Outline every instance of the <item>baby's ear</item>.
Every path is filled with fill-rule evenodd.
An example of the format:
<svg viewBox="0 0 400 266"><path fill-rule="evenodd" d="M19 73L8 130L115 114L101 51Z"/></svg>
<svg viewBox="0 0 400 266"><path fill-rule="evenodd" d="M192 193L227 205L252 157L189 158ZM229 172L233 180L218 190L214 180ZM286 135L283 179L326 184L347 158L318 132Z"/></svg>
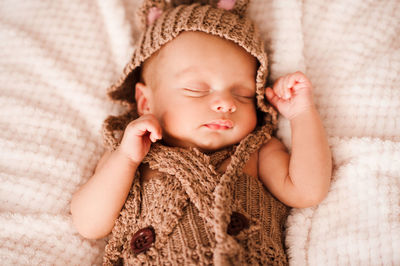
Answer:
<svg viewBox="0 0 400 266"><path fill-rule="evenodd" d="M150 100L149 90L151 89L144 84L145 83L137 82L135 86L135 98L137 106L137 111L140 116L144 114L146 114L150 113L151 109L150 108Z"/></svg>

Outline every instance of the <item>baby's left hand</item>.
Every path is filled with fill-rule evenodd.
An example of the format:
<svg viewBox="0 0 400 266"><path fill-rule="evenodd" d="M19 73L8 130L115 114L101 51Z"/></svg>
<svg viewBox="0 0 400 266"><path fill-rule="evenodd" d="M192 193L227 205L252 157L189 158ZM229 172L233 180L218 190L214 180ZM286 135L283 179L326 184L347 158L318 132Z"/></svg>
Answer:
<svg viewBox="0 0 400 266"><path fill-rule="evenodd" d="M285 117L290 120L298 115L303 112L314 108L314 105L312 93L312 86L310 82L305 75L301 72L294 72L296 73L289 74L279 78L275 82L272 89L268 87L266 90L266 96L270 103Z"/></svg>

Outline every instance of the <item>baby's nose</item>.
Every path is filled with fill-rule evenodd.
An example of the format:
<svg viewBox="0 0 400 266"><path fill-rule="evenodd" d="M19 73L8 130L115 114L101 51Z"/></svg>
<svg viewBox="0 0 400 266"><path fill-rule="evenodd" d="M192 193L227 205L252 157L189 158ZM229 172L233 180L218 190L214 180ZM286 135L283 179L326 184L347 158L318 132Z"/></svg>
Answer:
<svg viewBox="0 0 400 266"><path fill-rule="evenodd" d="M226 112L232 113L236 111L236 106L232 97L228 96L221 96L214 100L214 101L212 104L212 110L214 110L215 112L228 113Z"/></svg>

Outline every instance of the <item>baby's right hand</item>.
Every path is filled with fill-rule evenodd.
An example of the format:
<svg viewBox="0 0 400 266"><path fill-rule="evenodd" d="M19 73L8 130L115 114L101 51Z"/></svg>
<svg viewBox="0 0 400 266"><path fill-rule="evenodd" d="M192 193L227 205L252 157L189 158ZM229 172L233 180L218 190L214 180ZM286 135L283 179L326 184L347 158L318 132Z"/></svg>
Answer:
<svg viewBox="0 0 400 266"><path fill-rule="evenodd" d="M135 120L130 122L125 129L124 134L119 147L118 148L122 154L126 155L132 162L139 165L148 152L152 143L162 138L162 130L160 125L158 121L154 115L150 114L145 114Z"/></svg>

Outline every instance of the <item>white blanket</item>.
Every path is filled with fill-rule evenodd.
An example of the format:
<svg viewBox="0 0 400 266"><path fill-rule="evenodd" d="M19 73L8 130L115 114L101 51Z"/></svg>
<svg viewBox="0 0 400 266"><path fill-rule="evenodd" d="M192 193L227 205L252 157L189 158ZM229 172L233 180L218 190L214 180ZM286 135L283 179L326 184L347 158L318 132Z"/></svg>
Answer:
<svg viewBox="0 0 400 266"><path fill-rule="evenodd" d="M105 240L91 241L81 238L72 225L69 208L72 193L91 176L95 166L103 151L100 132L103 119L110 113L117 113L119 108L108 102L105 93L107 87L118 78L133 49L133 36L137 36L134 13L139 1L99 0L84 1L58 0L24 1L4 0L0 2L0 258L1 265L85 265L100 264ZM328 133L334 160L333 182L327 198L317 207L305 209L294 209L288 219L286 243L291 265L400 265L400 36L400 2L391 0L381 1L308 1L254 0L249 12L257 22L266 41L266 48L269 54L272 79L292 71L303 70L315 86L315 99ZM282 118L278 135L290 148L290 127Z"/></svg>

